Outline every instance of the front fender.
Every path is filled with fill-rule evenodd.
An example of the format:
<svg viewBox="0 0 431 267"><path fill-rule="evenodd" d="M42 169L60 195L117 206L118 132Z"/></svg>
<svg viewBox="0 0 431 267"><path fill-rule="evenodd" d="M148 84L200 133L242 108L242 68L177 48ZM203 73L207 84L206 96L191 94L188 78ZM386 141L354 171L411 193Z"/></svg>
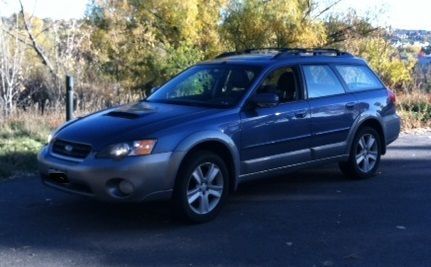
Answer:
<svg viewBox="0 0 431 267"><path fill-rule="evenodd" d="M176 154L181 156L181 158L178 158L179 162L181 163L186 155L190 151L197 146L206 142L213 141L219 142L225 146L228 150L233 160L232 166L234 167L234 188L235 190L238 183L238 179L240 167L240 161L239 152L235 143L231 137L221 132L209 130L204 130L206 131L197 132L190 135L182 140L175 149ZM178 171L180 164L177 167L177 171Z"/></svg>

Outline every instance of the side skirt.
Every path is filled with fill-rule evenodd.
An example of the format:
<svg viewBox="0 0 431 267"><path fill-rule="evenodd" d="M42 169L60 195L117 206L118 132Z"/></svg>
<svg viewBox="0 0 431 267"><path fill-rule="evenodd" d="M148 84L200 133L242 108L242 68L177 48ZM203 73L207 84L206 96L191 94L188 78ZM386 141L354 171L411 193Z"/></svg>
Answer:
<svg viewBox="0 0 431 267"><path fill-rule="evenodd" d="M341 155L314 160L288 165L270 169L260 171L251 173L243 174L239 176L239 183L240 183L252 180L264 178L270 176L277 174L284 174L308 167L313 166L318 166L323 165L329 163L337 162L347 160L349 156L348 154Z"/></svg>

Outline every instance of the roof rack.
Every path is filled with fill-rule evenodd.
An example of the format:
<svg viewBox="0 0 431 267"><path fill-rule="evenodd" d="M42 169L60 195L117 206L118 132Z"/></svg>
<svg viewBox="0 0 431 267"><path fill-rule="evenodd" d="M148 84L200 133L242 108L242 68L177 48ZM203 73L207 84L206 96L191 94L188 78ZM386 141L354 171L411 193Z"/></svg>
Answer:
<svg viewBox="0 0 431 267"><path fill-rule="evenodd" d="M223 52L223 53L218 55L215 57L216 59L221 58L237 55L250 54L264 54L276 52L279 53L284 51L288 49L287 48L267 47L263 48L253 48L247 49L240 51L235 51Z"/></svg>
<svg viewBox="0 0 431 267"><path fill-rule="evenodd" d="M317 48L313 49L305 48L285 48L268 47L264 48L258 48L248 49L241 51L229 52L225 52L215 57L216 59L221 58L237 55L250 54L266 54L275 52L277 53L273 56L273 60L281 57L290 56L352 56L352 54L335 49L327 48Z"/></svg>
<svg viewBox="0 0 431 267"><path fill-rule="evenodd" d="M274 58L279 58L285 56L337 56L353 56L350 53L341 51L337 49L325 48L321 48L309 49L302 48L298 49L288 49L277 54L272 58L276 59Z"/></svg>
<svg viewBox="0 0 431 267"><path fill-rule="evenodd" d="M220 54L215 57L215 59L227 57L237 55L243 54L240 52L225 52L221 54Z"/></svg>

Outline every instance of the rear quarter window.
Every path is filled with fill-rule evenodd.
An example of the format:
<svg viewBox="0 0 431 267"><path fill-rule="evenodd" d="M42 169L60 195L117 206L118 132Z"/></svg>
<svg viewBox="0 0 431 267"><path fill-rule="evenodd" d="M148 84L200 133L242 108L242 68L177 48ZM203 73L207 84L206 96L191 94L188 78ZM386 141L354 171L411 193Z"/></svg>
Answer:
<svg viewBox="0 0 431 267"><path fill-rule="evenodd" d="M344 89L341 83L332 70L328 65L304 65L303 68L305 78L307 86L308 96L310 98L314 98L335 95L341 94L345 93Z"/></svg>
<svg viewBox="0 0 431 267"><path fill-rule="evenodd" d="M384 87L373 72L369 68L365 66L345 65L337 65L336 68L342 78L346 84L349 92L354 92L368 90L383 88Z"/></svg>

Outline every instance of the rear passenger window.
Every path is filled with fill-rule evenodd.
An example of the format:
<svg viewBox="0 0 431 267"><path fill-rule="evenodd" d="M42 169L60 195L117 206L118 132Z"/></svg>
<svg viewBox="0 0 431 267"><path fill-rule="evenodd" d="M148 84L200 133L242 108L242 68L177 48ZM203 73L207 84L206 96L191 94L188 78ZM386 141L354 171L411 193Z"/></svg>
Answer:
<svg viewBox="0 0 431 267"><path fill-rule="evenodd" d="M334 95L345 93L343 87L338 79L330 67L326 65L307 65L303 68L308 91L308 97L313 98Z"/></svg>
<svg viewBox="0 0 431 267"><path fill-rule="evenodd" d="M344 81L347 85L349 91L352 92L374 89L382 88L383 86L381 83L367 66L363 66L343 65L339 65L335 67L342 77Z"/></svg>
<svg viewBox="0 0 431 267"><path fill-rule="evenodd" d="M276 93L279 97L281 103L291 102L299 99L299 88L297 78L296 68L290 67L284 67L274 71L267 76L260 87L257 92L260 93Z"/></svg>

